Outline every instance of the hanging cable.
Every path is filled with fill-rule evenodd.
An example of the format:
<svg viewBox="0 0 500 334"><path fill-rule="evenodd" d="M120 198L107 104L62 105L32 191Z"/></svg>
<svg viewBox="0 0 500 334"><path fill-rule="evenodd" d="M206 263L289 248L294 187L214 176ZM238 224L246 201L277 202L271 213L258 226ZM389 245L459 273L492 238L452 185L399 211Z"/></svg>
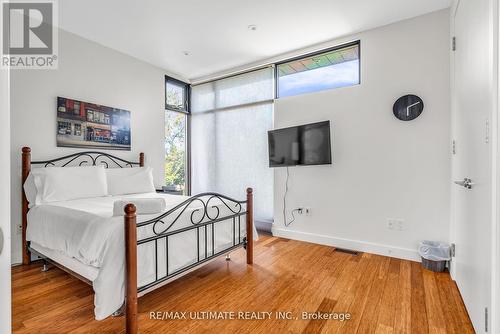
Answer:
<svg viewBox="0 0 500 334"><path fill-rule="evenodd" d="M292 219L291 221L287 222L286 211L286 199L288 191L289 170L289 169L288 165L286 168L286 173L285 192L283 198L283 218L285 227L287 227L291 225L295 220L295 212L300 211L300 209L294 209L291 211Z"/></svg>

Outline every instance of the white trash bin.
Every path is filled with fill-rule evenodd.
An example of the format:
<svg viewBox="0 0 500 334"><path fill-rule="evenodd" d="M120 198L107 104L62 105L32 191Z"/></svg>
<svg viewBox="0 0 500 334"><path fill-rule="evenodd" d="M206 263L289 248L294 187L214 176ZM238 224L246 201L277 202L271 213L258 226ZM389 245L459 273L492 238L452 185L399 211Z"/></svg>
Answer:
<svg viewBox="0 0 500 334"><path fill-rule="evenodd" d="M422 259L422 266L426 269L436 272L443 272L446 266L446 262L451 259L450 245L445 243L432 241L422 241L419 245L419 253Z"/></svg>

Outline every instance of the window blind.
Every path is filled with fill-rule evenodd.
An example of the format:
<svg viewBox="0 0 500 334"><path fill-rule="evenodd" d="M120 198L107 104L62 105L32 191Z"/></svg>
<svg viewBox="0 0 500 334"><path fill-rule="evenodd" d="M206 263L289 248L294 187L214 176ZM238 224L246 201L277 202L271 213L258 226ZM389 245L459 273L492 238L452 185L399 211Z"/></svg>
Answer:
<svg viewBox="0 0 500 334"><path fill-rule="evenodd" d="M257 221L271 221L273 216L273 172L268 166L267 131L273 128L273 67L251 72L194 86L191 91L191 169L192 194L208 191L216 191L240 200L244 197L246 187L250 186L254 188L254 216Z"/></svg>

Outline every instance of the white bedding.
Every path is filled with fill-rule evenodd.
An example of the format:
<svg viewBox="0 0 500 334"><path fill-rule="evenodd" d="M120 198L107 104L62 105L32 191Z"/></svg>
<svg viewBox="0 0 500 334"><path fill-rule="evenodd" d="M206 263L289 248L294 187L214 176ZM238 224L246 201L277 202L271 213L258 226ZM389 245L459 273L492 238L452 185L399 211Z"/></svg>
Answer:
<svg viewBox="0 0 500 334"><path fill-rule="evenodd" d="M124 244L123 217L113 217L113 205L116 200L131 198L164 198L167 211L188 198L184 196L152 193L121 196L110 196L50 203L33 207L28 211L27 239L44 248L59 252L88 266L97 268L99 275L93 280L95 312L95 319L100 320L106 318L119 308L124 300ZM198 255L201 259L212 254L211 227L207 227L207 254L205 254L204 237L200 238L200 253L197 255L196 230L169 236L168 274L173 272L197 261ZM165 240L158 240L156 255L154 242L138 246L138 287L154 281L156 276L161 277L166 275ZM233 220L217 223L214 231L216 253L233 244ZM169 231L192 225L189 217L192 211L202 207L194 202ZM138 240L153 235L152 224L138 229ZM229 215L230 211L220 202L213 200L213 204L220 210L220 216ZM159 216L159 214L152 215L139 215L136 221L140 222ZM246 236L244 218L241 217L241 237ZM158 272L155 273L155 257L158 257ZM176 215L169 219L164 220L167 225ZM199 233L203 236L205 229L201 228ZM162 226L158 226L156 231L162 231ZM210 209L213 216L216 209ZM236 243L239 235L236 230ZM196 211L194 217L200 217ZM258 235L254 229L254 236Z"/></svg>
<svg viewBox="0 0 500 334"><path fill-rule="evenodd" d="M99 269L95 267L86 265L75 259L76 258L69 257L62 252L46 248L34 242L30 242L30 248L38 254L42 255L54 261L72 271L87 279L88 281L93 282L97 277L99 273Z"/></svg>

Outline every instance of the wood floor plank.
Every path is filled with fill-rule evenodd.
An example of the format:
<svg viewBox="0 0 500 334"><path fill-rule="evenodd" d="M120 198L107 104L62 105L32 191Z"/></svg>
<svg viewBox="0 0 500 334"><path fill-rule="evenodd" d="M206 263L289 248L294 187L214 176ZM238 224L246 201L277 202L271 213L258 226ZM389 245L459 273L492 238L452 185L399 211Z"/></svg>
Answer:
<svg viewBox="0 0 500 334"><path fill-rule="evenodd" d="M411 265L411 333L420 333L424 334L429 332L429 327L427 314L426 307L426 301L425 297L426 293L425 288L423 282L422 269L419 263L413 262Z"/></svg>
<svg viewBox="0 0 500 334"><path fill-rule="evenodd" d="M461 323L459 307L454 299L453 294L451 290L452 286L451 282L447 273L440 273L436 275L436 281L437 289L439 294L440 304L442 308L443 312L444 319L447 326L447 333L471 333L471 331L466 332L466 329L462 328Z"/></svg>
<svg viewBox="0 0 500 334"><path fill-rule="evenodd" d="M326 247L320 246L312 259L310 259L305 263L319 269L316 271L302 270L305 266L295 268L294 273L305 284L299 287L300 293L294 294L292 298L287 298L273 310L283 309L299 315L303 312L307 312L312 313L316 311L323 301L330 285L334 283L340 274L342 264L352 256L344 254L334 254ZM300 321L290 323L282 322L278 326L274 326L276 330L296 332L299 333L307 326L307 320ZM271 325L268 321L267 324L259 324L261 328L266 325ZM333 264L331 256L336 259ZM333 307L335 304L329 304Z"/></svg>
<svg viewBox="0 0 500 334"><path fill-rule="evenodd" d="M325 319L311 319L302 333L307 334L313 334L321 332L321 331L327 320ZM335 305L337 301L326 298L323 299L323 300L316 311L316 312L323 313L328 313L332 312Z"/></svg>
<svg viewBox="0 0 500 334"><path fill-rule="evenodd" d="M357 333L374 333L377 327L377 322L381 304L381 299L383 294L387 279L389 268L390 262L390 258L383 258L379 267L379 272L377 277L375 277L372 283L365 308L363 310L360 322Z"/></svg>
<svg viewBox="0 0 500 334"><path fill-rule="evenodd" d="M396 302L395 312L394 327L394 333L401 334L411 333L411 306L412 308L411 299L412 294L411 273L411 268L412 264L408 261L402 261L400 265L400 270L398 284L398 298Z"/></svg>
<svg viewBox="0 0 500 334"><path fill-rule="evenodd" d="M305 312L317 312L321 304L326 298L325 297L331 288L340 277L344 268L345 263L351 259L353 255L342 253L326 252L325 255L321 260L321 266L318 266L319 271L314 273L312 277L311 283L308 287L307 293L301 293L299 299L298 313ZM303 322L297 321L290 324L286 324L286 329L292 332L300 332L307 327L307 319ZM333 307L337 304L335 300L335 304L328 304Z"/></svg>
<svg viewBox="0 0 500 334"><path fill-rule="evenodd" d="M424 271L418 263L365 253L355 255L334 251L332 247L262 235L255 245L254 265L246 266L244 250L233 251L230 261L219 259L139 299L139 325L141 333L236 333L392 333L474 333L457 288L448 273L435 273ZM110 317L101 321L94 321L92 288L56 268L52 268L46 273L40 272L41 262L12 268L13 314L13 333L79 333L124 333L124 317ZM152 311L175 312L231 311L270 312L289 311L294 317L290 320L276 319L274 313L271 318L258 320L176 320L162 321L149 318ZM302 319L301 312L332 314L346 313L352 316L350 320Z"/></svg>
<svg viewBox="0 0 500 334"><path fill-rule="evenodd" d="M458 288L455 282L450 279L450 283L454 288L451 289L451 292L455 301L455 303L456 307L457 305L460 322L460 324L463 329L463 333L475 333L474 329L467 312L461 296L459 292Z"/></svg>
<svg viewBox="0 0 500 334"><path fill-rule="evenodd" d="M399 286L400 265L401 261L398 259L391 258L383 293L380 303L380 308L376 325L375 333L391 333L395 332L395 313L397 300L398 296Z"/></svg>
<svg viewBox="0 0 500 334"><path fill-rule="evenodd" d="M439 294L435 279L436 275L432 272L424 269L422 273L425 293L425 300L426 312L428 323L429 333L436 333L440 334L447 333L446 326L447 328L444 318L443 310L441 306Z"/></svg>
<svg viewBox="0 0 500 334"><path fill-rule="evenodd" d="M298 314L302 310L312 301L314 305L314 310L321 301L323 297L314 293L317 287L319 275L315 275L309 271L301 270L309 266L320 268L323 260L325 252L328 252L328 248L323 246L316 245L309 251L301 247L301 251L296 253L297 257L288 261L276 272L278 280L281 281L281 277L290 277L291 284L286 286L280 290L279 297L272 301L273 306L269 308L269 311L274 312L281 310L286 310ZM265 331L269 326L269 321L254 322L254 327L250 327L253 331ZM273 327L278 332L285 331L289 325L285 322L276 322ZM255 300L256 304L260 301Z"/></svg>
<svg viewBox="0 0 500 334"><path fill-rule="evenodd" d="M352 320L343 323L342 332L347 333L357 333L367 305L370 306L378 304L379 300L377 297L373 302L369 300L370 296L374 290L372 289L374 281L375 283L379 274L380 267L383 261L383 257L372 255L365 271L358 281L358 285L356 291L353 302L347 311L351 314Z"/></svg>
<svg viewBox="0 0 500 334"><path fill-rule="evenodd" d="M274 244L282 242L288 242L289 240L290 239L277 238L273 238L275 239L270 242L265 244L266 247L272 247Z"/></svg>
<svg viewBox="0 0 500 334"><path fill-rule="evenodd" d="M355 285L364 271L364 268L370 257L363 253L359 261L352 261L352 257L345 265L338 279L331 287L326 297L338 301L334 307L333 312L338 313L342 313L346 312L354 300L355 290ZM324 326L321 333L337 333L344 324L341 322L328 320Z"/></svg>

